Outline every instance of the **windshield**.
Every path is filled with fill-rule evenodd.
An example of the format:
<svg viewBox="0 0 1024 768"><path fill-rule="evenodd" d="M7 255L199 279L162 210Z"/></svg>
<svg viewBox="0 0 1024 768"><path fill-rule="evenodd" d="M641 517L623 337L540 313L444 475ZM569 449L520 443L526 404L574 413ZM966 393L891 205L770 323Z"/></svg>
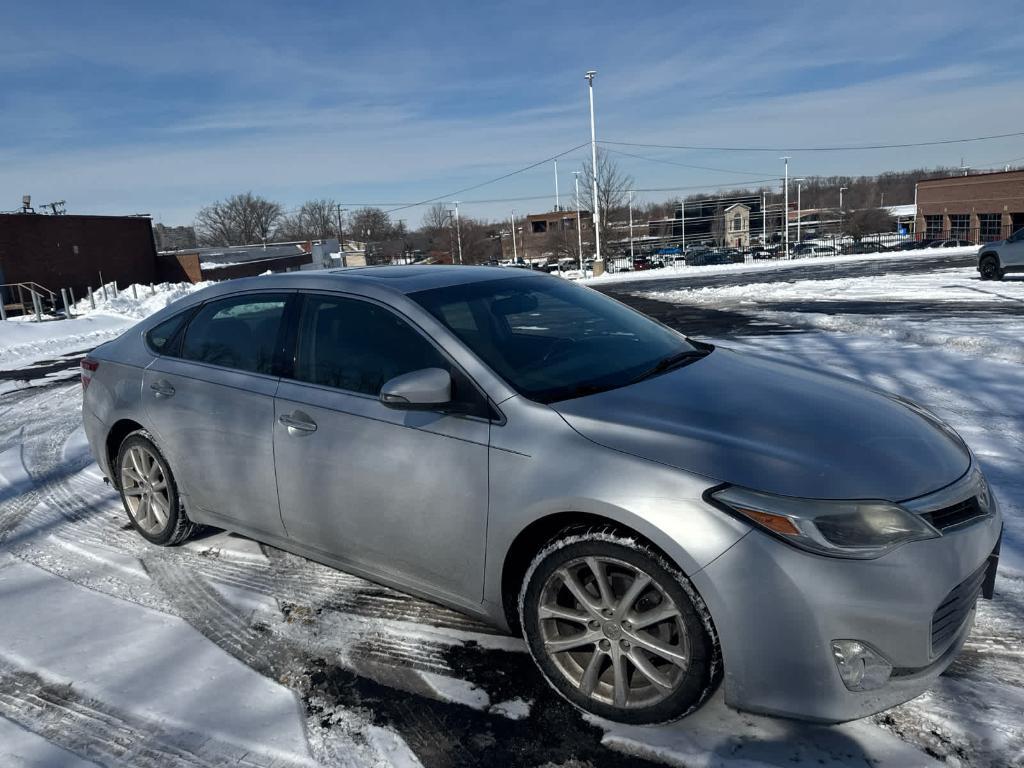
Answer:
<svg viewBox="0 0 1024 768"><path fill-rule="evenodd" d="M431 313L492 369L522 395L539 402L548 403L623 386L651 372L663 360L696 350L684 337L609 298L556 277L529 275L515 278L491 280L417 292L410 297Z"/></svg>

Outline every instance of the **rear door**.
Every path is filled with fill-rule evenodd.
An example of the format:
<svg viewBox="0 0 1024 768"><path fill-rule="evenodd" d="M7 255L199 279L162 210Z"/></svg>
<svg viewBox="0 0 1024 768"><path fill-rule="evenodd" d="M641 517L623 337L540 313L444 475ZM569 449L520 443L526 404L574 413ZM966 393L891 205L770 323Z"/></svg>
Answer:
<svg viewBox="0 0 1024 768"><path fill-rule="evenodd" d="M423 591L473 606L481 601L488 497L489 405L473 385L429 339L387 307L350 296L310 294L303 300L292 379L283 379L277 395L274 447L282 515L290 538L375 576L420 587ZM428 367L444 367L453 373L453 397L467 413L399 410L383 405L378 398L381 386L393 376Z"/></svg>
<svg viewBox="0 0 1024 768"><path fill-rule="evenodd" d="M200 517L245 531L280 536L284 534L277 497L273 456L274 396L278 386L275 358L279 358L285 309L293 292L250 293L212 300L195 312L173 350L157 358L145 371L142 396L159 445L166 454L189 509L199 509Z"/></svg>

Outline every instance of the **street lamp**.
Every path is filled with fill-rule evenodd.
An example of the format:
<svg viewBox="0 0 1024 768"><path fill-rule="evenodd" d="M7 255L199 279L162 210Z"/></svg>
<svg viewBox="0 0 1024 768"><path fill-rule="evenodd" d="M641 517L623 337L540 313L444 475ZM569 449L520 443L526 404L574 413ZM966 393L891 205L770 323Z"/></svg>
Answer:
<svg viewBox="0 0 1024 768"><path fill-rule="evenodd" d="M591 135L593 193L593 220L595 232L595 264L602 261L600 246L600 215L598 197L598 181L597 176L598 172L596 150L596 133L594 113L593 78L598 73L594 70L588 70L585 74L588 83Z"/></svg>
<svg viewBox="0 0 1024 768"><path fill-rule="evenodd" d="M579 179L580 171L574 171L575 199L578 239L578 254L580 271L585 276L584 264L583 263L581 218L580 209L579 186Z"/></svg>
<svg viewBox="0 0 1024 768"><path fill-rule="evenodd" d="M631 264L635 267L634 245L633 234L633 211L632 206L633 194L633 190L628 190L629 223L630 258Z"/></svg>
<svg viewBox="0 0 1024 768"><path fill-rule="evenodd" d="M459 264L463 263L460 220L459 213L459 201L454 201L455 208L454 210L457 235L458 254Z"/></svg>
<svg viewBox="0 0 1024 768"><path fill-rule="evenodd" d="M846 187L840 187L839 192L839 234L842 235L843 223L843 192L849 189Z"/></svg>
<svg viewBox="0 0 1024 768"><path fill-rule="evenodd" d="M784 209L783 213L784 223L784 252L787 258L790 256L789 240L788 201L789 188L788 187L789 180L788 175L788 164L789 156L782 156L785 164L784 191Z"/></svg>
<svg viewBox="0 0 1024 768"><path fill-rule="evenodd" d="M801 201L802 183L806 180L802 178L794 179L794 180L798 187L798 205L797 228L797 239L798 245L801 241L801 221L802 217L801 208Z"/></svg>

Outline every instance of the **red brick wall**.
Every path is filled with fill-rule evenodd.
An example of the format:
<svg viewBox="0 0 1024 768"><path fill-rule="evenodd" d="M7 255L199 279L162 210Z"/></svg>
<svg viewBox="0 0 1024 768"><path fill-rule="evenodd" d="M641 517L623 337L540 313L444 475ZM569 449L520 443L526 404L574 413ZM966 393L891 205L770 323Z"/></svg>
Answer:
<svg viewBox="0 0 1024 768"><path fill-rule="evenodd" d="M0 283L36 282L58 293L61 288L71 287L80 298L88 285L95 288L100 284L99 272L103 272L103 280L125 286L134 282L149 283L155 279L156 258L150 219L141 217L117 217L64 215L0 214Z"/></svg>

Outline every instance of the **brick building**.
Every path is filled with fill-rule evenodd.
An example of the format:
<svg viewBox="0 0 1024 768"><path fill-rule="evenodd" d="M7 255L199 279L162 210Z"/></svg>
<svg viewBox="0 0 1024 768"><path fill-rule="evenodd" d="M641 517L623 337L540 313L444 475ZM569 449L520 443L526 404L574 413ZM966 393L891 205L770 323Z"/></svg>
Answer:
<svg viewBox="0 0 1024 768"><path fill-rule="evenodd" d="M520 259L539 260L564 255L566 251L578 251L577 214L575 210L559 210L529 215L516 222L516 243L515 252ZM581 210L579 214L580 228L582 232L584 244L584 253L588 252L588 243L593 249L593 218L590 212ZM513 247L511 238L501 237L501 250L502 258L507 260L513 258Z"/></svg>
<svg viewBox="0 0 1024 768"><path fill-rule="evenodd" d="M983 173L923 180L917 183L917 213L916 230L924 239L953 238L981 242L1003 239L1016 230L1024 227L1024 170Z"/></svg>
<svg viewBox="0 0 1024 768"><path fill-rule="evenodd" d="M33 282L59 294L61 288L71 288L81 297L89 286L96 288L100 283L100 272L104 282L116 282L120 285L152 282L155 277L155 251L151 223L148 217L134 216L46 215L31 213L0 214L0 285Z"/></svg>

